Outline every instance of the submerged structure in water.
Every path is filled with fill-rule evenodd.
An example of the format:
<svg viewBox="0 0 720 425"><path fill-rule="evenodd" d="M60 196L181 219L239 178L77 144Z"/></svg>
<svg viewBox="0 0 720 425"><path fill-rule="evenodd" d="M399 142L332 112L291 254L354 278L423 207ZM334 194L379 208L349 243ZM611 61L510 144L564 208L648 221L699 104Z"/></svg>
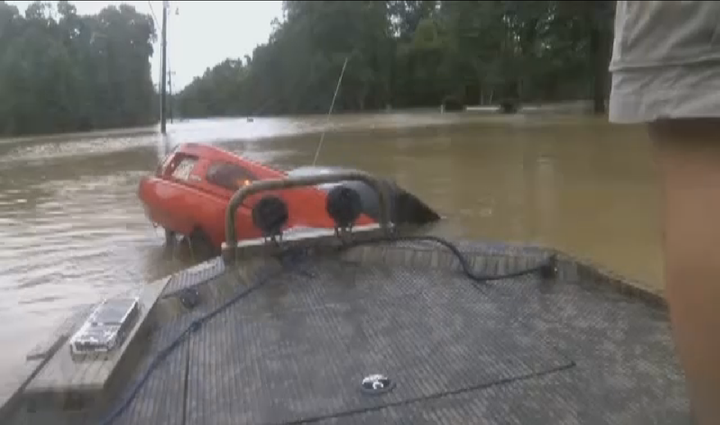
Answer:
<svg viewBox="0 0 720 425"><path fill-rule="evenodd" d="M422 228L393 225L383 184L365 173L344 172L259 181L239 189L229 202L222 256L150 284L118 304L119 314L78 313L56 332L52 341L28 358L37 365L4 411L3 424L194 424L403 423L420 424L497 423L679 424L691 423L684 379L676 360L663 301L588 264L551 249L450 241L425 235ZM343 185L330 188L326 209L337 227L288 232L282 230L288 211L282 202L268 201L255 223L263 237L248 239L236 234L235 211L245 198L270 190L357 180L378 191L379 223L356 226L358 194ZM69 341L93 322L112 327L117 344L95 343L96 353L74 358Z"/></svg>

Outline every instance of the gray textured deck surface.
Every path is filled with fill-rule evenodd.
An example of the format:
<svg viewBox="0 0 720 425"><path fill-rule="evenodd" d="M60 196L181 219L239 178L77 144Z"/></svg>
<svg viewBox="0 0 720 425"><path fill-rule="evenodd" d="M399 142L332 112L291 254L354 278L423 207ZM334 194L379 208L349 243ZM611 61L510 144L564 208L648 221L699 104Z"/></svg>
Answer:
<svg viewBox="0 0 720 425"><path fill-rule="evenodd" d="M666 313L640 300L630 299L601 286L569 281L543 282L534 277L494 282L480 291L458 272L382 265L362 265L323 258L274 278L193 333L154 373L116 424L285 424L294 423L521 424L690 424L683 377L676 363ZM209 302L178 318L154 334L150 351L155 352L164 347L194 319L217 306ZM366 396L358 389L363 376L375 373L387 374L397 385L393 391L381 396ZM229 270L214 280L238 279ZM38 415L20 423L43 423ZM69 423L86 423L86 417L75 417Z"/></svg>
<svg viewBox="0 0 720 425"><path fill-rule="evenodd" d="M225 270L224 262L218 257L194 266L172 276L161 295L163 297L168 297L178 293L184 289L209 282L212 279L222 274Z"/></svg>

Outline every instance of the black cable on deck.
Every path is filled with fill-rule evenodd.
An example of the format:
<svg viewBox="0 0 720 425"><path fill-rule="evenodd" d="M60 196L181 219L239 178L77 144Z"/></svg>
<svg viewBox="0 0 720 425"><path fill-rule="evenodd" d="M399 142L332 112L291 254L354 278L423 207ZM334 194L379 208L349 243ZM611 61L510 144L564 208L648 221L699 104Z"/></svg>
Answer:
<svg viewBox="0 0 720 425"><path fill-rule="evenodd" d="M152 374L177 347L210 320L231 306L240 301L270 281L286 272L293 272L302 263L305 258L303 250L290 250L282 253L279 258L281 262L288 260L284 267L279 271L260 278L257 283L237 294L213 310L191 322L174 340L154 357L144 374L130 390L120 404L99 423L103 425L110 425L125 412ZM392 235L355 242L344 246L348 247L387 242L430 242L437 243L445 247L458 258L464 274L474 282L483 283L491 281L511 278L534 273L538 273L545 278L553 276L556 268L556 258L553 254L541 265L509 273L493 275L474 274L468 261L455 244L443 238L435 236L398 236Z"/></svg>
<svg viewBox="0 0 720 425"><path fill-rule="evenodd" d="M490 275L477 274L473 272L472 267L456 245L444 238L428 235L394 235L392 236L385 236L356 242L345 245L348 247L387 242L432 242L441 245L449 250L458 260L465 276L477 283L485 283L492 281L512 278L531 274L538 273L544 278L549 278L555 275L557 266L557 259L555 255L551 255L542 264L532 267L512 272L500 274Z"/></svg>

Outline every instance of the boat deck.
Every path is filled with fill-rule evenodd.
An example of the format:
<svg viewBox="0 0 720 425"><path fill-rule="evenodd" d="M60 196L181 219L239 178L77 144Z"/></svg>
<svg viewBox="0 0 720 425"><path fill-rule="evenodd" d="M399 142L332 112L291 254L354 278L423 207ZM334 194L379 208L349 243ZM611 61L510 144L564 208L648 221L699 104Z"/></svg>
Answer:
<svg viewBox="0 0 720 425"><path fill-rule="evenodd" d="M96 424L119 406L150 365L150 359L174 341L195 320L235 297L235 302L189 333L150 374L148 380L113 424L381 424L691 424L683 376L676 360L666 311L660 303L638 292L623 290L617 282L563 256L560 260L558 277L548 281L534 275L477 285L459 271L457 260L435 245L407 243L390 245L357 247L343 254L246 263L239 269L226 269L219 260L171 278L156 305L156 329L150 334L142 361L101 409L62 412L33 407L20 409L11 424ZM463 244L475 271L494 274L534 265L549 255L547 250ZM361 380L370 374L386 374L395 387L382 395L361 392ZM200 303L190 310L178 300L188 287L198 290Z"/></svg>

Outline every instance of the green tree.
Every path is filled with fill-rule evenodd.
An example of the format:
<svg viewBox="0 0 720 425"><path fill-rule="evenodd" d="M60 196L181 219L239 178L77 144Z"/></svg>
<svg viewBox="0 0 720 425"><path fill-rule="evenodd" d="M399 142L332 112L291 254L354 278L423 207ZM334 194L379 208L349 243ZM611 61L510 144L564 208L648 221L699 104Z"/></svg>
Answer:
<svg viewBox="0 0 720 425"><path fill-rule="evenodd" d="M243 60L230 58L211 68L177 94L174 104L181 116L192 117L273 114L326 113L344 62L349 60L335 107L340 112L394 107L437 106L449 96L467 104L556 101L593 98L596 113L604 112L614 2L508 1L337 1L283 2L284 19L275 22L271 38ZM150 59L155 32L152 19L129 6L109 7L92 16L78 16L73 5L61 0L54 9L49 3L34 2L22 17L16 8L0 2L0 135L66 131L146 124L157 120L157 97L150 76Z"/></svg>
<svg viewBox="0 0 720 425"><path fill-rule="evenodd" d="M246 61L229 61L209 70L178 95L179 110L183 115L198 117L215 115L323 113L327 111L343 62L350 58L336 105L337 110L379 109L389 104L399 107L438 106L448 95L466 103L497 104L507 100L526 102L569 100L594 98L596 112L603 112L607 88L607 67L613 15L613 2L507 1L313 1L284 2L284 19L277 22L268 43L258 47Z"/></svg>
<svg viewBox="0 0 720 425"><path fill-rule="evenodd" d="M74 6L65 1L59 1L54 8L51 3L35 2L28 6L24 17L15 8L0 1L0 98L4 99L0 107L0 134L9 135L72 131L147 124L156 120L155 96L150 71L150 60L155 34L154 24L150 16L139 14L132 6L109 7L92 16L78 16Z"/></svg>
<svg viewBox="0 0 720 425"><path fill-rule="evenodd" d="M246 61L224 62L197 79L177 96L181 114L198 117L214 115L323 113L327 111L344 59L350 58L336 105L337 110L379 109L389 104L399 107L437 106L449 95L464 103L497 104L508 100L526 102L569 100L594 98L596 112L603 112L607 88L607 67L613 16L613 2L507 1L366 1L355 2L316 1L312 2L284 2L284 20L275 22L275 28L267 44L259 46Z"/></svg>

